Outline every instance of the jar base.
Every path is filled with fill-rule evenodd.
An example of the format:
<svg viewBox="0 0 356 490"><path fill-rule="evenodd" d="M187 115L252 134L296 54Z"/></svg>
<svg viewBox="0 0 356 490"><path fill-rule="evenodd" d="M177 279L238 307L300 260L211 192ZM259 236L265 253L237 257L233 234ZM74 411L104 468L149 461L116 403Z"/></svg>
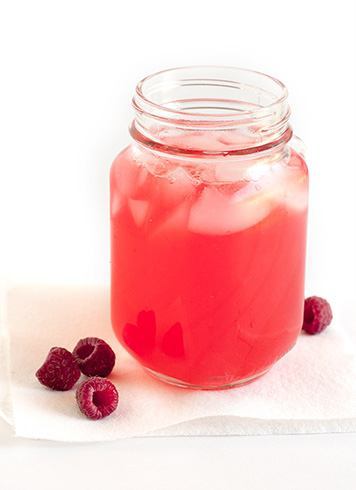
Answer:
<svg viewBox="0 0 356 490"><path fill-rule="evenodd" d="M157 372L149 368L145 367L145 371L152 377L158 380L167 384L182 388L194 390L202 390L206 391L221 390L225 390L240 387L250 383L256 380L266 374L270 370L272 366L269 366L268 368L247 378L237 380L230 383L223 384L219 385L210 385L208 386L191 384L186 382Z"/></svg>

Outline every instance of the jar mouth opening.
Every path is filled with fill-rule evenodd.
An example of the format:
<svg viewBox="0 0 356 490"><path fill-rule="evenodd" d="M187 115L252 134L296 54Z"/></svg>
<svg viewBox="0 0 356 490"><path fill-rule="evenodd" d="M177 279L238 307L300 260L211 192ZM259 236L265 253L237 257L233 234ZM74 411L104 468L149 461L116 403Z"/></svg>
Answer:
<svg viewBox="0 0 356 490"><path fill-rule="evenodd" d="M161 71L146 77L138 83L133 100L133 106L138 113L147 115L160 120L182 121L202 124L221 123L245 123L248 119L258 120L273 116L277 112L288 112L287 100L288 94L287 90L283 83L277 79L258 71L234 67L224 66L197 65L193 66L174 68Z"/></svg>

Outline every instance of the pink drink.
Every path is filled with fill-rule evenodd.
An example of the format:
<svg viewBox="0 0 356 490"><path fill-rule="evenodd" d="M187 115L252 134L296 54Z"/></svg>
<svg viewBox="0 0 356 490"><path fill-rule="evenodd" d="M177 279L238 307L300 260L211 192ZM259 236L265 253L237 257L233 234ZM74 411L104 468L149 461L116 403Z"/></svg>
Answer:
<svg viewBox="0 0 356 490"><path fill-rule="evenodd" d="M307 170L302 158L293 151L289 161L272 164L257 163L241 174L244 179L250 174L255 181L238 180L229 184L219 181L219 162L212 168L177 165L176 160L161 159L148 152L127 148L114 162L111 173L112 253L112 322L119 340L146 368L180 384L208 388L228 386L238 380L246 381L264 372L292 347L301 328L303 299L307 194Z"/></svg>
<svg viewBox="0 0 356 490"><path fill-rule="evenodd" d="M111 168L111 217L112 271L111 302L113 327L120 342L149 372L162 380L181 386L205 389L225 388L245 383L263 374L294 345L302 326L308 182L307 168L303 159L289 143L292 133L288 120L290 112L285 87L277 80L260 73L228 67L189 67L165 71L146 78L138 84L133 102L136 114L131 130L133 144L118 155Z"/></svg>

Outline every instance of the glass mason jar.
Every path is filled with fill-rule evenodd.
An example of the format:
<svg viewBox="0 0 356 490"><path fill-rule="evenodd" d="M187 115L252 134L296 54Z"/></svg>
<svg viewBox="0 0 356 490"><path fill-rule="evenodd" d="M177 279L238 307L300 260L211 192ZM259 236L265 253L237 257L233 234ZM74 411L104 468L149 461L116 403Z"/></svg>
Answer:
<svg viewBox="0 0 356 490"><path fill-rule="evenodd" d="M111 224L112 270L111 303L113 328L122 345L153 375L164 381L180 386L204 389L226 388L251 381L264 373L294 345L301 329L303 312L308 180L307 167L301 154L295 149L288 120L290 115L286 89L280 81L261 73L230 67L198 66L168 70L149 76L138 84L133 100L136 116L130 130L134 142L117 156L111 168Z"/></svg>

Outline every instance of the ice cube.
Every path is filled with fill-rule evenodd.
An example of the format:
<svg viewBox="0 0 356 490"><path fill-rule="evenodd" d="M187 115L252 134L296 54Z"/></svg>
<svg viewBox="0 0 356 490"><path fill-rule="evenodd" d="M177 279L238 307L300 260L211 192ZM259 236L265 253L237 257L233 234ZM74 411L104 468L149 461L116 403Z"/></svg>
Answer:
<svg viewBox="0 0 356 490"><path fill-rule="evenodd" d="M219 142L225 146L233 148L238 148L250 146L254 143L259 139L258 134L256 137L256 128L250 127L245 128L240 126L238 129L232 130L223 130L219 132Z"/></svg>
<svg viewBox="0 0 356 490"><path fill-rule="evenodd" d="M111 216L114 217L119 213L121 206L121 201L117 192L114 192L112 198L111 197L110 208Z"/></svg>
<svg viewBox="0 0 356 490"><path fill-rule="evenodd" d="M263 192L255 190L254 194L242 199L239 192L231 196L222 193L215 186L209 186L204 189L201 195L191 208L188 225L188 229L193 232L202 234L219 235L228 235L246 229L255 225L266 217L270 212L273 206L271 200L264 196Z"/></svg>
<svg viewBox="0 0 356 490"><path fill-rule="evenodd" d="M308 187L306 179L307 179L306 174L295 181L293 185L290 185L286 193L286 204L292 209L296 211L303 211L307 208L308 204Z"/></svg>
<svg viewBox="0 0 356 490"><path fill-rule="evenodd" d="M220 162L216 164L215 169L215 180L218 182L223 182L230 183L242 180L246 177L246 165L234 162L233 160L228 162Z"/></svg>
<svg viewBox="0 0 356 490"><path fill-rule="evenodd" d="M132 185L130 197L134 199L141 200L145 200L149 199L153 189L154 176L151 174L145 166L140 166L136 174L136 180Z"/></svg>
<svg viewBox="0 0 356 490"><path fill-rule="evenodd" d="M206 149L204 137L204 133L202 131L192 130L184 129L186 130L176 129L167 128L159 132L159 138L162 143L168 146L175 147L183 148L192 150L202 148Z"/></svg>
<svg viewBox="0 0 356 490"><path fill-rule="evenodd" d="M275 190L273 198L280 203L283 204L296 211L302 211L306 209L308 202L308 192L307 175L304 169L299 166L281 165L279 171L275 172L273 184L269 187Z"/></svg>
<svg viewBox="0 0 356 490"><path fill-rule="evenodd" d="M215 168L215 163L212 163L208 162L202 166L198 169L196 174L198 179L202 182L205 183L212 183L216 181Z"/></svg>
<svg viewBox="0 0 356 490"><path fill-rule="evenodd" d="M146 181L148 177L148 172L146 168L142 166L139 170L138 172L137 181L137 186L138 188L142 188L146 182Z"/></svg>
<svg viewBox="0 0 356 490"><path fill-rule="evenodd" d="M249 180L256 181L258 182L261 178L265 177L271 169L271 165L267 163L263 162L261 162L250 166L246 171L246 176Z"/></svg>
<svg viewBox="0 0 356 490"><path fill-rule="evenodd" d="M133 150L127 149L118 156L112 167L112 178L114 187L118 189L119 193L124 196L135 199L142 199L146 197L145 195L148 191L150 184L150 175L144 163L140 160Z"/></svg>
<svg viewBox="0 0 356 490"><path fill-rule="evenodd" d="M161 205L165 207L175 207L195 192L195 185L196 181L181 167L177 167L176 169L169 173L167 177L161 178L157 177L156 180L157 190Z"/></svg>
<svg viewBox="0 0 356 490"><path fill-rule="evenodd" d="M133 218L137 226L140 227L144 222L148 212L149 205L148 201L132 199L128 199L128 205L131 212Z"/></svg>
<svg viewBox="0 0 356 490"><path fill-rule="evenodd" d="M162 233L170 233L174 230L187 230L187 223L189 215L190 207L190 202L183 202L183 203L174 208L169 213L164 221L160 222L160 224L154 229L153 233L156 237L156 235Z"/></svg>
<svg viewBox="0 0 356 490"><path fill-rule="evenodd" d="M135 163L131 163L124 161L118 162L118 168L116 174L116 184L121 194L125 196L131 196L136 188L137 176L138 176L139 168Z"/></svg>

